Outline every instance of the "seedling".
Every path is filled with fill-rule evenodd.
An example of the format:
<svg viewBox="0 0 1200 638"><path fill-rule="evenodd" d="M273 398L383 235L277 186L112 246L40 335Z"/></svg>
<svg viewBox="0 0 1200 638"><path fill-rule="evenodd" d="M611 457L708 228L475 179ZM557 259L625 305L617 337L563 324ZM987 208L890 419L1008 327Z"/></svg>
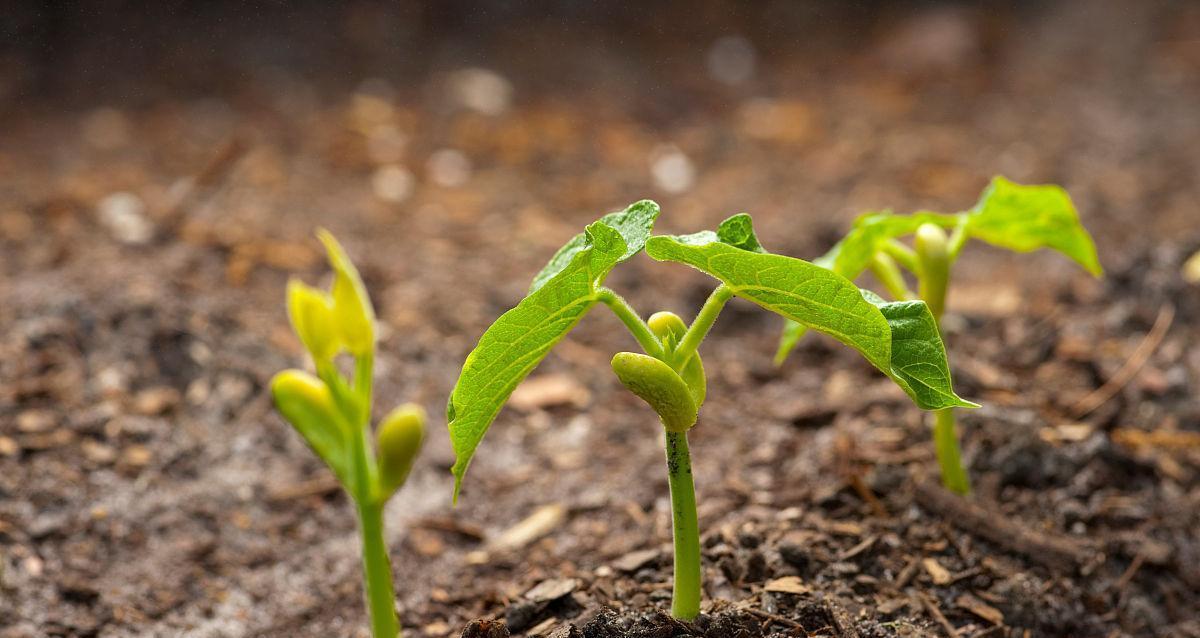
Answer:
<svg viewBox="0 0 1200 638"><path fill-rule="evenodd" d="M699 612L701 596L701 564L696 502L687 433L695 424L706 393L705 373L698 349L726 303L736 295L851 346L894 381L923 409L975 406L954 394L942 344L930 309L921 301L886 302L834 272L801 260L765 252L754 233L749 215L737 215L724 221L718 229L685 236L650 236L660 210L654 202L642 201L595 221L563 247L534 279L528 295L487 329L467 359L447 406L447 420L456 457L454 468L456 501L468 465L486 431L515 388L597 303L609 307L632 335L644 353L618 352L611 366L622 384L656 410L664 430L673 519L675 580L671 613L679 619L693 619ZM720 280L690 326L671 312L658 312L645 321L621 296L601 285L612 268L645 249L654 260L686 263Z"/></svg>
<svg viewBox="0 0 1200 638"><path fill-rule="evenodd" d="M317 376L298 370L278 372L270 384L277 408L332 471L357 508L362 544L365 592L374 638L395 638L400 632L395 610L391 569L384 539L382 514L385 503L405 481L424 439L424 413L420 407L410 403L396 408L379 423L372 445L370 422L376 326L372 307L358 272L334 237L323 229L318 235L326 249L335 277L331 292L320 291L294 279L288 286L288 308L291 324L314 361ZM340 370L335 359L345 352L353 361L353 376L348 379Z"/></svg>
<svg viewBox="0 0 1200 638"><path fill-rule="evenodd" d="M1092 238L1082 226L1074 206L1065 190L1055 185L1024 186L996 176L973 209L957 214L943 214L924 211L905 216L885 212L864 214L856 220L850 232L824 256L813 261L853 281L868 268L896 300L923 299L939 323L945 307L950 271L968 239L976 239L1021 253L1047 247L1059 251L1096 276L1103 274ZM935 412L933 433L943 484L952 491L966 496L970 491L970 482L961 460L954 412L948 408ZM775 362L781 364L809 328L790 319L784 328ZM911 272L919 285L916 294L910 290L901 269ZM902 237L912 234L912 248L900 242Z"/></svg>

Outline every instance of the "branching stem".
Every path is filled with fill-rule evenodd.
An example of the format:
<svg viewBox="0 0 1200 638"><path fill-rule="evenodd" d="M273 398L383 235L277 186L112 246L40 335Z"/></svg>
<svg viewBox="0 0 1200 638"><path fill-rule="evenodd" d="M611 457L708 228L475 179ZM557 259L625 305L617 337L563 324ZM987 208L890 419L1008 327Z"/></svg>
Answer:
<svg viewBox="0 0 1200 638"><path fill-rule="evenodd" d="M608 306L627 328L640 345L647 355L660 359L664 358L664 352L661 344L638 313L620 296L608 288L600 288L597 299Z"/></svg>
<svg viewBox="0 0 1200 638"><path fill-rule="evenodd" d="M668 363L677 369L689 360L696 352L700 344L707 335L726 303L734 296L732 291L725 285L721 283L710 295L680 341Z"/></svg>

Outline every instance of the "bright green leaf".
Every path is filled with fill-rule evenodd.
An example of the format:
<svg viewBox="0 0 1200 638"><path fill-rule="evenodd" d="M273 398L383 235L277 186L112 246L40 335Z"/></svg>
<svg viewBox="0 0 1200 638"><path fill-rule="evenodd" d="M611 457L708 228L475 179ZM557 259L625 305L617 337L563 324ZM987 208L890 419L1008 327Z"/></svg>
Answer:
<svg viewBox="0 0 1200 638"><path fill-rule="evenodd" d="M701 245L699 235L685 237L653 237L646 245L647 252L653 259L674 261L690 265L719 279L735 294L803 325L827 334L859 351L874 365L898 383L921 408L930 409L971 405L955 395L947 377L941 382L931 374L915 376L918 381L936 384L936 392L924 391L912 384L915 370L928 366L934 369L946 369L944 347L913 348L907 347L893 350L893 328L884 314L849 280L829 270L805 261L779 255L753 253L716 241ZM941 344L936 328L932 334L923 336ZM912 339L916 333L903 332L903 339Z"/></svg>
<svg viewBox="0 0 1200 638"><path fill-rule="evenodd" d="M618 215L608 215L587 227L581 245L575 238L557 254L535 282L533 291L488 328L467 358L447 405L447 422L456 459L454 467L456 499L467 468L476 448L504 404L517 386L582 318L595 303L599 286L614 266L637 252L630 252L630 240L640 249L648 237L659 208L652 201L637 202ZM570 256L565 265L557 265L564 255ZM620 228L612 227L606 220L616 223ZM548 278L542 276L554 269Z"/></svg>
<svg viewBox="0 0 1200 638"><path fill-rule="evenodd" d="M965 407L978 407L978 405L963 400L953 393L951 377L944 344L940 336L937 321L924 301L886 301L871 291L861 290L863 297L878 307L890 326L891 332L891 359L892 377L920 406Z"/></svg>
<svg viewBox="0 0 1200 638"><path fill-rule="evenodd" d="M957 222L957 216L924 211L904 216L895 215L890 212L867 213L858 217L855 221L851 230L829 253L832 257L832 270L849 279L855 279L868 268L874 256L890 240L912 233L922 224L929 223L944 227L953 227Z"/></svg>
<svg viewBox="0 0 1200 638"><path fill-rule="evenodd" d="M612 368L624 386L647 403L658 414L665 429L670 432L685 432L696 424L698 413L698 407L691 390L679 374L664 362L643 354L622 352L615 355L611 362Z"/></svg>
<svg viewBox="0 0 1200 638"><path fill-rule="evenodd" d="M1100 276L1103 271L1098 258L1093 240L1081 223L1076 210L1067 192L1057 185L1021 185L997 176L985 191L977 205L967 215L966 231L969 236L1018 252L1028 252L1041 248L1052 248L1071 258L1093 275Z"/></svg>
<svg viewBox="0 0 1200 638"><path fill-rule="evenodd" d="M628 206L625 210L611 213L600 218L598 222L610 227L620 233L625 243L625 252L619 261L624 261L641 251L660 212L658 204L650 200L643 200ZM570 264L576 254L588 248L588 239L585 233L579 233L558 250L548 263L533 279L529 292L531 295Z"/></svg>
<svg viewBox="0 0 1200 638"><path fill-rule="evenodd" d="M741 249L758 253L767 253L760 243L754 231L750 215L743 213L729 217L720 224L717 231L718 240Z"/></svg>

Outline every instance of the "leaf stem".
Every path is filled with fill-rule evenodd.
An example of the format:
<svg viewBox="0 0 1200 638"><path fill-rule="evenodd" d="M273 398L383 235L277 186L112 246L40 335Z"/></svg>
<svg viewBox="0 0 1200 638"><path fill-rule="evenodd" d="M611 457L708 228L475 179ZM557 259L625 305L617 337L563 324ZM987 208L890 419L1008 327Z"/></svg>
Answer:
<svg viewBox="0 0 1200 638"><path fill-rule="evenodd" d="M371 620L372 634L373 638L396 638L399 634L399 624L395 613L393 584L389 559L383 533L382 502L360 503L358 508L362 547L365 593Z"/></svg>
<svg viewBox="0 0 1200 638"><path fill-rule="evenodd" d="M965 496L969 494L971 490L969 478L962 464L960 448L956 431L956 419L952 408L935 411L934 435L936 452L940 468L943 485L952 492Z"/></svg>
<svg viewBox="0 0 1200 638"><path fill-rule="evenodd" d="M693 356L715 322L724 306L733 296L732 290L724 284L720 284L710 295L691 324L676 348L669 363L678 370Z"/></svg>
<svg viewBox="0 0 1200 638"><path fill-rule="evenodd" d="M897 261L899 265L912 272L916 273L919 269L919 263L916 251L900 242L893 239L883 244L883 251Z"/></svg>
<svg viewBox="0 0 1200 638"><path fill-rule="evenodd" d="M690 454L686 432L666 432L666 453L673 519L674 563L674 585L672 601L672 617L683 620L692 620L699 614L702 578L699 531L695 491L691 467Z"/></svg>
<svg viewBox="0 0 1200 638"><path fill-rule="evenodd" d="M622 322L643 349L647 355L660 359L665 355L662 345L650 330L647 324L629 304L618 294L607 288L600 288L597 294L597 299L609 307Z"/></svg>
<svg viewBox="0 0 1200 638"><path fill-rule="evenodd" d="M875 255L870 265L871 271L895 299L900 301L913 299L915 295L909 288L894 258L882 252Z"/></svg>
<svg viewBox="0 0 1200 638"><path fill-rule="evenodd" d="M945 308L950 265L953 259L951 255L954 238L948 238L944 230L930 223L918 227L914 244L919 264L917 271L920 297L927 303L932 314L939 324ZM961 459L961 452L956 429L956 421L953 409L948 408L934 412L934 441L943 484L947 489L964 496L970 493L970 481ZM962 230L961 226L954 231L957 237Z"/></svg>

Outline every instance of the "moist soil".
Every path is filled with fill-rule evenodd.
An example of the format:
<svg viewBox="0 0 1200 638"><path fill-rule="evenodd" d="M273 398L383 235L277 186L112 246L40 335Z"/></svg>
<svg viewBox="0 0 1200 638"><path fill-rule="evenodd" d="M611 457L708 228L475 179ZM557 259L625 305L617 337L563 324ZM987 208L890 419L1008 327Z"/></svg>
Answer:
<svg viewBox="0 0 1200 638"><path fill-rule="evenodd" d="M287 19L283 50L305 41L328 58L269 59L236 27L213 49L187 38L161 55L42 86L70 69L91 69L121 44L81 37L47 69L20 51L1 59L29 83L6 84L0 177L0 637L84 636L366 636L353 509L328 473L273 411L265 389L273 372L306 364L283 309L286 278L328 279L311 230L329 226L359 264L381 317L376 413L416 400L433 415L426 451L386 515L401 620L409 636L1200 636L1200 288L1183 280L1182 265L1200 246L1199 10L1187 4L1081 2L986 11L936 5L866 10L795 4L793 22L672 10L652 19L511 16L503 33L425 16L445 37L403 41L432 52L424 64L388 65L395 53L371 26L397 17L372 5ZM819 256L863 209L966 209L992 175L1067 185L1098 243L1107 274L1096 281L1056 254L1011 255L972 244L957 271L944 328L958 392L985 405L959 417L974 494L963 500L938 488L928 424L900 392L855 354L825 338L808 337L781 368L771 363L780 320L742 301L729 305L703 348L710 394L691 437L704 553L705 611L694 623L670 619L670 519L660 426L609 372L611 354L636 346L603 307L591 314L516 393L479 449L458 508L449 505L453 456L440 415L462 361L486 326L522 296L530 278L561 243L598 215L647 196L663 204L660 232L693 232L741 210L752 213L768 250L803 257ZM636 257L607 281L640 310L694 314L713 286L701 273ZM711 79L704 63L709 44L726 31L731 24L759 48L754 77L734 89ZM464 98L462 67L489 66L513 93L508 103ZM331 19L361 47L349 52L309 35Z"/></svg>

